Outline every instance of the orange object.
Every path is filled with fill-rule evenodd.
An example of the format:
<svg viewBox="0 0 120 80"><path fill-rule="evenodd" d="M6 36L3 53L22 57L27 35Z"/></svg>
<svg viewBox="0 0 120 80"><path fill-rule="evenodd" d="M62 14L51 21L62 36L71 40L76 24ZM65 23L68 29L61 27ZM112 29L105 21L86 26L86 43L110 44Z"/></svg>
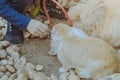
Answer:
<svg viewBox="0 0 120 80"><path fill-rule="evenodd" d="M73 25L72 21L68 15L65 9L64 10L64 6L63 8L56 0L50 0L52 1L62 10L64 14L67 19L68 24L71 26ZM43 0L43 8L45 12L46 16L47 16L50 23L50 26L53 26L53 23L51 18L50 17L46 8L46 0Z"/></svg>
<svg viewBox="0 0 120 80"><path fill-rule="evenodd" d="M46 8L46 0L43 0L43 8L48 19L50 23L50 26L53 26L53 23L51 18L50 17Z"/></svg>

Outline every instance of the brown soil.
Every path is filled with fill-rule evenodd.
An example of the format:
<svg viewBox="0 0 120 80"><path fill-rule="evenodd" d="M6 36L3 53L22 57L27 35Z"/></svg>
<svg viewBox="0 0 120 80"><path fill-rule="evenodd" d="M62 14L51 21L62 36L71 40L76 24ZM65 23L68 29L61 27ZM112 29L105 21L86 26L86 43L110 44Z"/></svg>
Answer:
<svg viewBox="0 0 120 80"><path fill-rule="evenodd" d="M59 75L59 71L58 70L61 66L61 65L56 57L57 56L50 56L48 53L48 52L50 48L50 41L48 39L42 40L38 38L35 39L28 40L27 39L21 47L22 53L24 53L24 55L27 59L29 63L30 62L36 65L37 64L42 64L44 66L44 70L43 70L49 77L52 73L58 76Z"/></svg>

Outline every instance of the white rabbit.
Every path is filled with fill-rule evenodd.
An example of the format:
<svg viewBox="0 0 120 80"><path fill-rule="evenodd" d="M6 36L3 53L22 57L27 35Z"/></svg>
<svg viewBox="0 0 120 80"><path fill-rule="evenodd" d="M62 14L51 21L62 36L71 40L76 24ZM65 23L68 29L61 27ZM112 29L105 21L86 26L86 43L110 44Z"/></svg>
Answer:
<svg viewBox="0 0 120 80"><path fill-rule="evenodd" d="M51 49L51 53L57 54L57 56L59 60L62 64L65 70L67 71L72 68L75 68L79 74L81 78L90 78L97 79L105 76L108 75L112 74L118 71L119 67L119 63L117 55L115 50L109 44L104 41L100 39L89 37L81 30L76 28L72 28L64 24L58 24L53 27L53 28L51 36L52 40L50 41L52 42Z"/></svg>
<svg viewBox="0 0 120 80"><path fill-rule="evenodd" d="M51 32L51 40L52 38L51 43L51 50L49 52L50 55L56 55L56 51L58 48L58 47L62 40L69 36L77 36L81 38L85 38L88 37L86 33L81 30L74 27L71 27L71 28L68 26L64 24L59 24L55 25ZM63 26L65 27L60 27ZM60 36L57 36L58 35Z"/></svg>
<svg viewBox="0 0 120 80"><path fill-rule="evenodd" d="M78 27L83 30L89 35L95 37L101 38L101 39L106 41L112 45L113 47L117 47L120 46L120 27L119 29L120 25L120 0L84 0L80 1L77 5L70 7L70 10L68 12L69 15L72 20L76 22L77 20L79 23Z"/></svg>
<svg viewBox="0 0 120 80"><path fill-rule="evenodd" d="M73 21L79 21L79 26L78 27L83 30L88 34L90 35L92 31L93 31L98 27L100 26L100 23L103 17L104 17L104 13L105 13L103 0L80 0L80 2L76 5L75 6L71 6L68 12L68 13L70 17Z"/></svg>
<svg viewBox="0 0 120 80"><path fill-rule="evenodd" d="M116 1L112 0L106 0L104 1L105 7L105 12L103 20L98 28L94 31L93 30L92 36L101 38L102 39L106 41L112 45L113 47L117 47L120 46L120 0L114 0Z"/></svg>

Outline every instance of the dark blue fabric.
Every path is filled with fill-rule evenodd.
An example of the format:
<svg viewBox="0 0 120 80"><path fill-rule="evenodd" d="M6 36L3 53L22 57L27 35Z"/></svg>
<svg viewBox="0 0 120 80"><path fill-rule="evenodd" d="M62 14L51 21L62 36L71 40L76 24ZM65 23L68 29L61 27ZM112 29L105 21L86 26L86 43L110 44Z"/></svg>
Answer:
<svg viewBox="0 0 120 80"><path fill-rule="evenodd" d="M7 20L8 21L15 26L19 27L23 30L25 30L26 29L29 22L30 22L31 18L28 17L20 13L19 13L11 7L9 5L7 2L7 0L0 0L0 16ZM22 6L22 5L21 4L21 6Z"/></svg>

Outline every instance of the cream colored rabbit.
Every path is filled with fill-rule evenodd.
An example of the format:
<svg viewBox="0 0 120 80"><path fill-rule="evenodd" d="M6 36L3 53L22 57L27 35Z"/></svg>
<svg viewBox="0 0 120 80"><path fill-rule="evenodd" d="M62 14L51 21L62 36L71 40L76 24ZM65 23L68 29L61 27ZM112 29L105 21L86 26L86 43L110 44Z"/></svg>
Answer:
<svg viewBox="0 0 120 80"><path fill-rule="evenodd" d="M101 38L102 39L108 42L114 47L116 47L120 46L120 0L114 0L116 1L112 0L106 0L104 1L105 7L105 13L103 21L102 21L100 26L92 33L92 36Z"/></svg>
<svg viewBox="0 0 120 80"><path fill-rule="evenodd" d="M58 46L61 42L61 41L67 37L71 36L75 36L83 38L87 38L88 36L81 30L74 27L72 27L72 28L64 24L57 24L57 26L56 24L51 32L51 40L52 38L51 43L51 50L49 52L50 55L56 55L56 51L57 53ZM58 37L58 35L59 35L59 36Z"/></svg>
<svg viewBox="0 0 120 80"><path fill-rule="evenodd" d="M95 38L88 37L82 30L76 28L72 28L64 24L58 24L56 25L55 25L52 31L51 42L52 42L51 49L52 47L51 52L57 54L57 56L59 60L62 64L66 71L67 71L72 68L73 68L77 69L78 73L79 73L80 77L85 78L90 78L97 79L104 76L112 74L118 71L119 65L118 59L117 55L115 51L109 44L102 40Z"/></svg>
<svg viewBox="0 0 120 80"><path fill-rule="evenodd" d="M117 47L120 46L120 27L119 29L120 25L120 0L82 0L81 2L76 5L70 8L70 10L68 12L69 15L73 21L77 21L78 19L79 23L78 27L86 32L86 33L95 37L98 37L110 43L113 47Z"/></svg>
<svg viewBox="0 0 120 80"><path fill-rule="evenodd" d="M104 7L103 0L80 0L80 2L76 5L75 6L71 6L68 12L68 13L70 17L73 21L78 21L79 22L79 26L78 27L85 31L88 35L89 34L97 28L95 27L98 27L99 26L101 21L104 16L105 11L104 13Z"/></svg>

